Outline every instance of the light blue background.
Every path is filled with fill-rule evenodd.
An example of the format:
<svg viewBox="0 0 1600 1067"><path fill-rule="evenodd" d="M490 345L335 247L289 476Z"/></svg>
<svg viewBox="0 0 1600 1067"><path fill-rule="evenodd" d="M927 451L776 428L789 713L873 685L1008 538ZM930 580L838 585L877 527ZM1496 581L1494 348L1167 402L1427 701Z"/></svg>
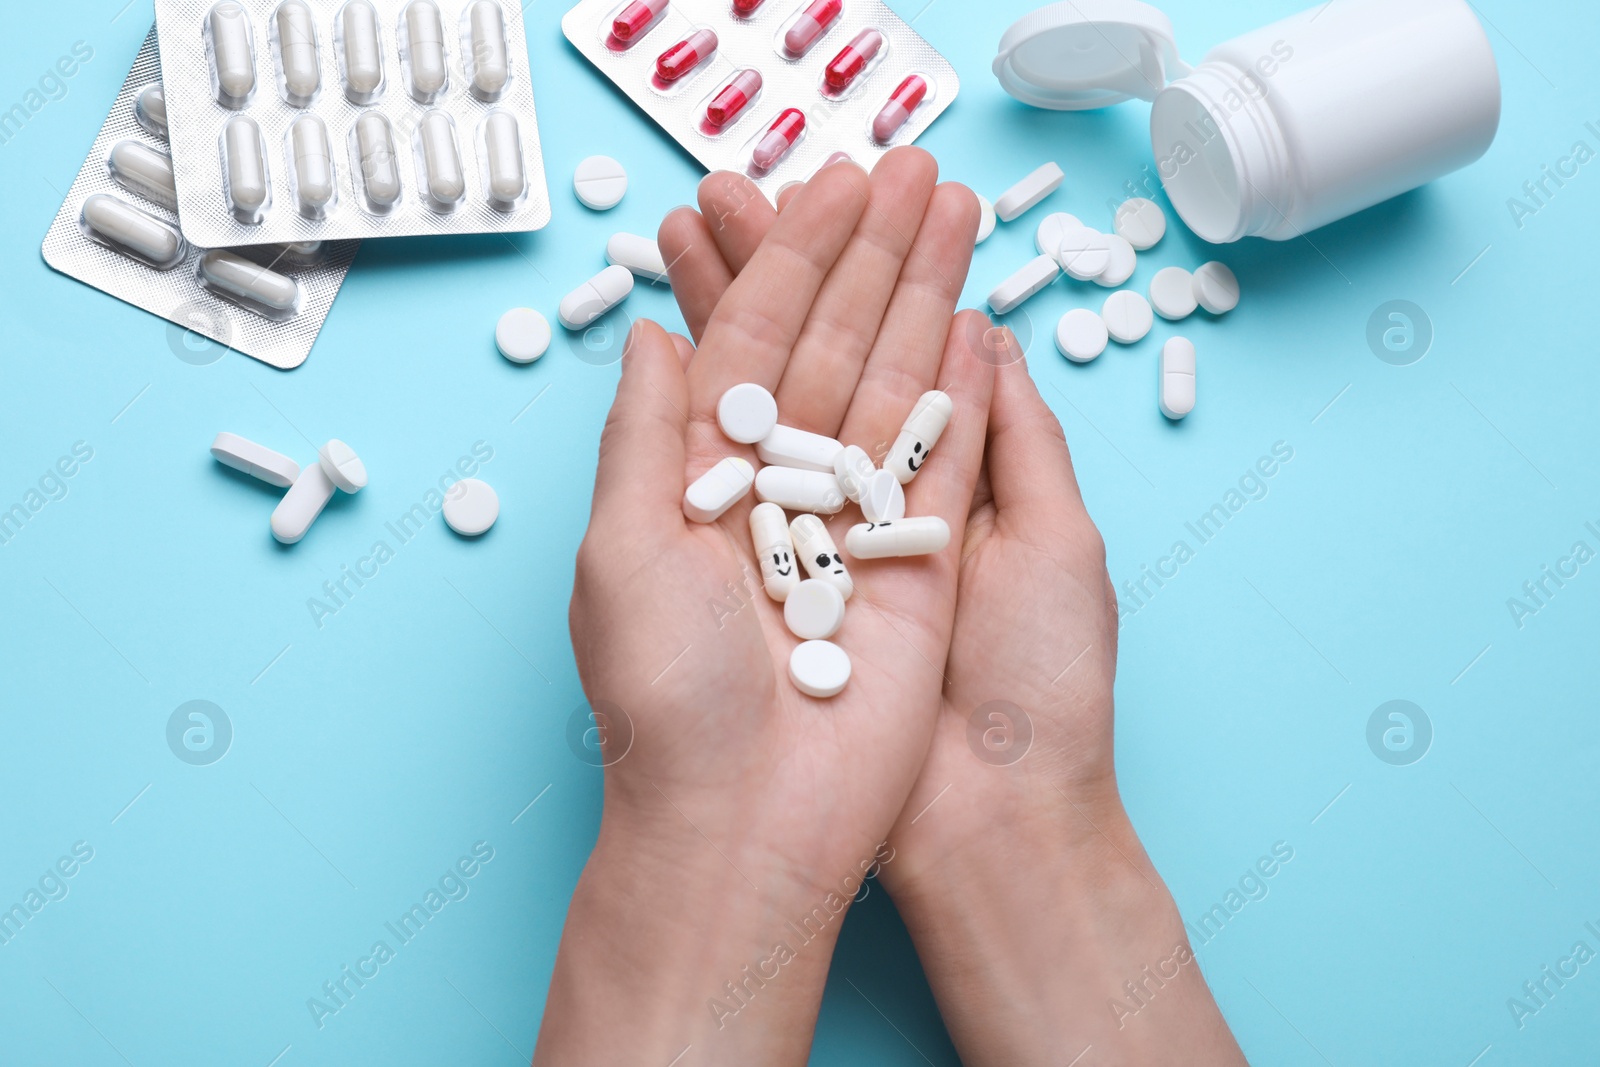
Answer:
<svg viewBox="0 0 1600 1067"><path fill-rule="evenodd" d="M165 323L49 271L38 247L152 20L150 0L13 5L0 47L0 106L8 107L80 39L95 58L1 150L7 336L0 393L0 508L11 506L80 439L95 456L0 554L0 907L11 904L78 840L95 856L0 954L0 1063L524 1064L531 1052L567 900L597 828L601 775L568 750L565 722L581 699L565 626L574 551L585 526L596 443L617 370L580 361L562 342L528 368L494 354L493 322L518 303L545 309L598 266L611 231L650 232L668 208L692 199L697 167L565 44L552 0L527 12L555 221L538 235L367 243L306 366L286 375L234 354L204 367L174 357ZM1154 363L1169 326L1084 368L1056 357L1047 337L1061 311L1104 294L1062 283L1031 302L1033 373L1064 422L1117 585L1139 578L1279 440L1295 458L1123 628L1119 693L1120 780L1138 827L1186 918L1195 921L1280 840L1295 856L1198 954L1243 1048L1257 1064L1577 1064L1600 1058L1600 962L1590 963L1520 1030L1505 1002L1600 923L1598 562L1590 563L1519 629L1506 602L1600 525L1594 329L1600 162L1589 164L1519 229L1506 202L1581 139L1600 149L1593 4L1482 2L1506 87L1503 129L1485 160L1426 189L1295 242L1212 250L1178 229L1142 261L1136 286L1161 266L1224 258L1242 278L1245 302L1232 316L1184 323L1201 352L1199 410L1177 427L1156 412ZM1030 5L936 0L896 5L959 69L963 94L922 140L952 177L993 195L1049 157L1069 175L1048 206L1107 225L1105 203L1150 164L1144 104L1081 116L1028 110L1003 95L987 69L1001 31ZM955 1064L908 939L881 891L850 915L816 1036L816 1064ZM312 440L349 439L374 472L370 489L335 501L302 544L286 551L268 536L274 493L217 467L205 448L224 428L308 459ZM319 629L305 603L370 545L478 440L494 448L483 474L504 500L499 526L479 544L456 539L436 519ZM479 840L495 849L464 900L451 904L320 1031L304 1005ZM1185 56L1300 7L1300 0L1168 0ZM235 727L231 752L209 768L180 763L164 740L168 715L191 698L221 704ZM1421 304L1437 332L1426 359L1402 368L1375 359L1364 338L1369 315L1392 298ZM1421 762L1393 767L1368 750L1365 724L1377 705L1400 697L1426 709L1435 737ZM636 179L622 207L597 216L571 198L572 166L596 151L617 156ZM1001 230L976 253L968 304L1032 253L1035 213ZM668 292L641 288L626 311L678 321Z"/></svg>

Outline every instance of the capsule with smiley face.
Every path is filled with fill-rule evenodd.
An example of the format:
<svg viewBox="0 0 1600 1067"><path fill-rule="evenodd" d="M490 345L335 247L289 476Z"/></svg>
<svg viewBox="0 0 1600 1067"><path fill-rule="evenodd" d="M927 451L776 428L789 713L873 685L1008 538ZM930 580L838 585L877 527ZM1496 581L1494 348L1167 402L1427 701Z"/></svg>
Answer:
<svg viewBox="0 0 1600 1067"><path fill-rule="evenodd" d="M917 402L902 428L884 464L884 469L891 471L902 485L910 483L927 460L931 451L944 431L953 412L953 400L941 390L925 392Z"/></svg>
<svg viewBox="0 0 1600 1067"><path fill-rule="evenodd" d="M822 580L834 585L847 600L851 597L854 588L852 579L832 538L822 521L814 515L808 514L796 517L789 526L797 554L810 578Z"/></svg>
<svg viewBox="0 0 1600 1067"><path fill-rule="evenodd" d="M796 559L788 521L782 508L772 503L761 503L752 509L749 520L753 543L760 567L766 594L774 601L783 603L799 583L799 565Z"/></svg>

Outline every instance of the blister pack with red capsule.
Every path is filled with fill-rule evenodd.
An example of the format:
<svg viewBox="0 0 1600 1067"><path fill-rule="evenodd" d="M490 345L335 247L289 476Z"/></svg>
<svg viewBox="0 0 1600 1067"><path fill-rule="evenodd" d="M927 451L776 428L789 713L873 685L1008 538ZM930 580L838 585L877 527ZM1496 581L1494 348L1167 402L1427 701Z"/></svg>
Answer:
<svg viewBox="0 0 1600 1067"><path fill-rule="evenodd" d="M730 170L746 174L772 199L786 183L807 178L824 165L848 157L868 169L891 147L912 142L956 97L960 82L951 64L880 0L582 0L563 17L563 33L584 55L709 170Z"/></svg>

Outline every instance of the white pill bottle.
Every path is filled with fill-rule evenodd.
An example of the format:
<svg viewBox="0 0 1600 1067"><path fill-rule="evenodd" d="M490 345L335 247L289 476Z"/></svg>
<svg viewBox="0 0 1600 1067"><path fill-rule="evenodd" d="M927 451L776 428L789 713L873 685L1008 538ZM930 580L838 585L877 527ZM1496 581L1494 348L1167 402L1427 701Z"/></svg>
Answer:
<svg viewBox="0 0 1600 1067"><path fill-rule="evenodd" d="M1099 108L1133 98L1152 100L1152 145L1161 181L1181 218L1198 236L1212 243L1230 243L1249 236L1288 240L1432 181L1480 158L1495 138L1501 110L1500 80L1490 42L1467 0L1335 0L1220 44L1192 68L1180 60L1170 21L1160 10L1136 0L1062 0L1023 17L1005 32L993 70L1008 93L1034 106L1067 110Z"/></svg>

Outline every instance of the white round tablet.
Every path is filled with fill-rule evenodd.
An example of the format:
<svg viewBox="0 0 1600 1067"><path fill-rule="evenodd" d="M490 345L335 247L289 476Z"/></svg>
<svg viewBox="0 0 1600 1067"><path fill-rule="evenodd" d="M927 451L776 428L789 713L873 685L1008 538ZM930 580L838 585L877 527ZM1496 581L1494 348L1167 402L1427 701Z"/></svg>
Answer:
<svg viewBox="0 0 1600 1067"><path fill-rule="evenodd" d="M1107 235L1081 225L1066 232L1062 238L1057 257L1062 269L1070 276L1081 281L1089 281L1103 273L1110 265L1110 243Z"/></svg>
<svg viewBox="0 0 1600 1067"><path fill-rule="evenodd" d="M727 390L720 399L717 408L718 423L722 431L729 439L742 444L754 444L766 438L777 424L778 412L775 400L768 390L756 383L742 383Z"/></svg>
<svg viewBox="0 0 1600 1067"><path fill-rule="evenodd" d="M975 243L981 245L993 232L997 223L997 217L993 203L988 198L976 193L979 203L981 215Z"/></svg>
<svg viewBox="0 0 1600 1067"><path fill-rule="evenodd" d="M353 493L368 485L368 474L363 463L350 446L338 439L332 439L319 449L319 462L324 471L337 488L347 493Z"/></svg>
<svg viewBox="0 0 1600 1067"><path fill-rule="evenodd" d="M1158 272L1151 281L1149 300L1155 311L1163 317L1174 321L1184 319L1196 310L1197 302L1194 292L1193 277L1189 271L1179 267L1168 267Z"/></svg>
<svg viewBox="0 0 1600 1067"><path fill-rule="evenodd" d="M464 536L477 536L487 531L497 520L500 506L497 494L488 484L480 480L470 478L455 482L446 494L443 506L443 515L446 522L455 532Z"/></svg>
<svg viewBox="0 0 1600 1067"><path fill-rule="evenodd" d="M1153 314L1150 304L1142 294L1132 290L1123 290L1110 295L1103 306L1101 316L1104 321L1110 338L1121 344L1133 344L1144 338L1153 327Z"/></svg>
<svg viewBox="0 0 1600 1067"><path fill-rule="evenodd" d="M1100 355L1106 347L1108 339L1108 328L1100 315L1089 309L1079 308L1068 311L1059 321L1056 331L1056 343L1059 351L1072 362L1085 363L1091 361Z"/></svg>
<svg viewBox="0 0 1600 1067"><path fill-rule="evenodd" d="M574 190L579 200L586 206L596 210L607 210L616 206L624 197L628 184L627 173L620 163L608 156L598 155L585 158L578 164L574 176Z"/></svg>
<svg viewBox="0 0 1600 1067"><path fill-rule="evenodd" d="M1107 268L1094 279L1098 285L1109 288L1116 288L1126 283L1133 275L1137 267L1137 253L1130 242L1121 236L1113 234L1108 236L1110 251L1110 258Z"/></svg>
<svg viewBox="0 0 1600 1067"><path fill-rule="evenodd" d="M1063 239L1069 231L1083 227L1082 223L1073 215L1063 212L1057 212L1048 215L1040 221L1035 234L1035 243L1038 253L1058 259Z"/></svg>
<svg viewBox="0 0 1600 1067"><path fill-rule="evenodd" d="M851 675L851 661L843 649L827 640L808 640L797 646L792 652L789 664L790 680L801 692L813 697L824 698L835 696L845 688Z"/></svg>
<svg viewBox="0 0 1600 1067"><path fill-rule="evenodd" d="M1193 273L1193 291L1199 305L1208 312L1219 315L1227 313L1237 307L1240 299L1240 287L1236 277L1229 267L1219 262L1213 261L1202 265Z"/></svg>
<svg viewBox="0 0 1600 1067"><path fill-rule="evenodd" d="M547 319L539 311L529 308L513 308L503 314L496 326L495 339L498 350L507 359L517 363L530 363L540 358L547 351L552 335L552 331Z"/></svg>
<svg viewBox="0 0 1600 1067"><path fill-rule="evenodd" d="M791 633L803 640L817 640L832 637L841 626L845 615L845 600L839 589L830 582L819 579L805 579L792 589L783 606L785 622Z"/></svg>
<svg viewBox="0 0 1600 1067"><path fill-rule="evenodd" d="M1160 241L1166 232L1167 224L1164 213L1158 204L1151 200L1143 198L1133 198L1121 204L1115 213L1114 230L1129 241L1136 250L1142 251L1152 247Z"/></svg>

